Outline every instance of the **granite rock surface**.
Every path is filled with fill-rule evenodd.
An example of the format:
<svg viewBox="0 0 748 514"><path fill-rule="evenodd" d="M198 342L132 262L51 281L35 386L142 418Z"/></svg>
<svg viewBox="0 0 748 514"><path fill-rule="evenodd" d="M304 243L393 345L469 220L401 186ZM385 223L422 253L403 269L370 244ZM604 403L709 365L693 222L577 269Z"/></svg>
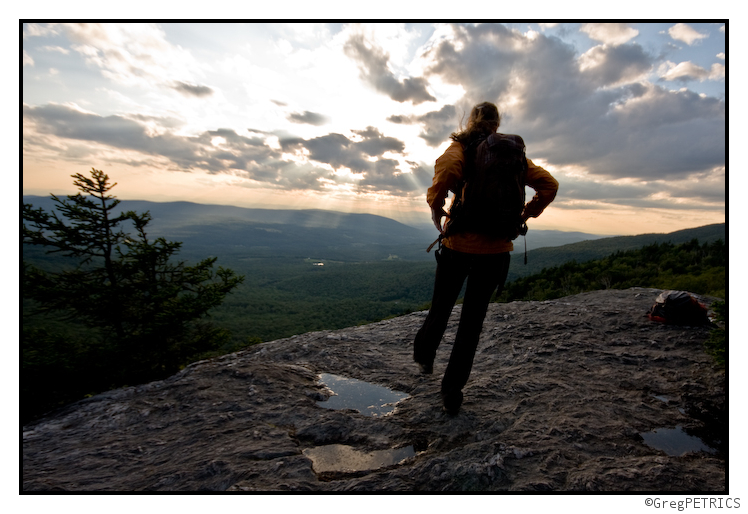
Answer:
<svg viewBox="0 0 748 514"><path fill-rule="evenodd" d="M419 312L372 324L333 331L313 332L267 343L215 359L195 363L166 380L104 393L71 405L23 428L23 491L641 491L710 492L725 491L726 413L724 373L702 349L710 328L673 326L652 322L645 315L661 290L636 288L592 292L549 301L490 304L461 412L453 418L441 411L439 384L449 355L461 306L455 306L431 376L420 374L412 359L412 341L427 312ZM324 403L334 392L319 380L322 373L351 378L407 394L387 414L367 415L360 409L329 409ZM650 435L676 429L687 445L652 446ZM707 306L713 299L700 298Z"/></svg>

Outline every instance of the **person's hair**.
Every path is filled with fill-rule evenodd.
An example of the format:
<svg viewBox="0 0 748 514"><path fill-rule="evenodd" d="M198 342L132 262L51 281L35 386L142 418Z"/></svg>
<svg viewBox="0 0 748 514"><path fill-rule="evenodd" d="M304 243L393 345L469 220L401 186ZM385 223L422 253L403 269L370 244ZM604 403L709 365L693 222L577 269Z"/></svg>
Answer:
<svg viewBox="0 0 748 514"><path fill-rule="evenodd" d="M495 104L488 102L483 102L474 106L471 111L466 127L462 129L462 123L460 123L460 130L451 134L449 138L460 143L466 145L473 140L478 137L484 136L495 132L500 125L501 117L498 109Z"/></svg>

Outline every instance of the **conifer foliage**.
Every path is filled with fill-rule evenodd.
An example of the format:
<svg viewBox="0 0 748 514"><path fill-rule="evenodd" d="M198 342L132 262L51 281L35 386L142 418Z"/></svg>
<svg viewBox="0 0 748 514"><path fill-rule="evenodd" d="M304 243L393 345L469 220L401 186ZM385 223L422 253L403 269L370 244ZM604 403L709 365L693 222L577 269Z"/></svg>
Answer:
<svg viewBox="0 0 748 514"><path fill-rule="evenodd" d="M62 199L52 195L57 211L47 212L28 203L23 206L23 243L47 247L49 253L60 253L76 264L64 270L46 271L23 262L23 295L45 312L63 313L67 319L97 330L101 339L97 347L98 363L112 383L103 386L132 384L164 377L178 370L189 358L217 347L226 336L225 331L202 321L210 309L221 304L225 296L244 280L231 270L219 267L214 271L215 257L205 259L193 266L173 260L182 243L168 241L163 238L149 239L147 232L151 214L130 211L115 213L120 201L109 193L115 185L104 172L92 168L90 176L73 175L75 185L80 192Z"/></svg>

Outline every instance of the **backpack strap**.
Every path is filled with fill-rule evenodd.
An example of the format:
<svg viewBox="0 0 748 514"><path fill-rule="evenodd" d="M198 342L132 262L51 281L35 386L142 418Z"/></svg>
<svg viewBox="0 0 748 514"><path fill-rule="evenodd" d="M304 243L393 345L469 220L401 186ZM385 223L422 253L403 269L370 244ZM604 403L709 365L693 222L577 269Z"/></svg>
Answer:
<svg viewBox="0 0 748 514"><path fill-rule="evenodd" d="M489 134L479 134L471 141L463 145L463 151L464 161L462 178L458 181L455 187L455 194L450 212L457 212L462 202L462 192L467 182L473 174L475 167L475 158L478 146L488 138ZM451 236L454 230L454 226L448 219L444 228L444 232L440 237L439 241L445 237Z"/></svg>
<svg viewBox="0 0 748 514"><path fill-rule="evenodd" d="M480 134L467 144L463 146L463 152L465 165L463 171L463 181L469 180L475 167L475 159L477 151L479 145L487 139L490 136L486 134Z"/></svg>
<svg viewBox="0 0 748 514"><path fill-rule="evenodd" d="M440 234L438 238L426 249L427 253L429 253L432 249L438 243L440 248L441 248L441 244L443 237L444 239L444 234Z"/></svg>

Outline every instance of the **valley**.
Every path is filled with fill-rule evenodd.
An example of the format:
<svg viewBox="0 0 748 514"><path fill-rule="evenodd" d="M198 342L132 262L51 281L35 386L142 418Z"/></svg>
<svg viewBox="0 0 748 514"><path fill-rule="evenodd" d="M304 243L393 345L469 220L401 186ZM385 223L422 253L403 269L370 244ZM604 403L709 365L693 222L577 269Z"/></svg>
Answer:
<svg viewBox="0 0 748 514"><path fill-rule="evenodd" d="M245 281L211 314L212 320L232 332L232 347L245 345L249 341L268 341L316 330L341 328L363 324L427 308L431 298L435 265L433 254L425 251L434 239L436 230L420 230L380 216L315 210L307 211L253 209L183 202L160 203L141 201L122 201L116 211L150 212L154 219L149 226L149 237L183 242L178 259L193 263L210 256L218 257L217 266L229 268L246 277ZM726 241L725 224L720 224L666 234L608 237L584 233L532 230L528 234L528 265L523 264L524 242L521 237L516 240L508 283L570 261L582 262L605 257L617 251L632 250L649 244L668 242L679 244L696 238L701 242ZM24 258L46 268L64 265L65 260L35 247L23 248ZM26 196L23 201L50 211L54 204L50 198Z"/></svg>

